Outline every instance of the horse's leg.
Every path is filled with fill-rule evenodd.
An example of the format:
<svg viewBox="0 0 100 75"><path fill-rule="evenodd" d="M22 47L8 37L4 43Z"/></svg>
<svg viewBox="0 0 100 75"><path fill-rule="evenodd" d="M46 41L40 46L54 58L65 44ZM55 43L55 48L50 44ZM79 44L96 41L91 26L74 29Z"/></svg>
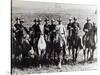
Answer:
<svg viewBox="0 0 100 75"><path fill-rule="evenodd" d="M38 60L39 68L41 68L41 51L42 50L38 49Z"/></svg>
<svg viewBox="0 0 100 75"><path fill-rule="evenodd" d="M86 49L87 48L83 49L84 61L86 60Z"/></svg>
<svg viewBox="0 0 100 75"><path fill-rule="evenodd" d="M71 54L71 48L68 48L69 52L69 57Z"/></svg>
<svg viewBox="0 0 100 75"><path fill-rule="evenodd" d="M52 43L50 54L50 58L53 59L54 53L54 43Z"/></svg>
<svg viewBox="0 0 100 75"><path fill-rule="evenodd" d="M94 50L96 49L92 49L92 53L91 54L90 59L93 60Z"/></svg>
<svg viewBox="0 0 100 75"><path fill-rule="evenodd" d="M75 58L75 62L76 62L78 54L78 48L76 49Z"/></svg>
<svg viewBox="0 0 100 75"><path fill-rule="evenodd" d="M70 40L68 36L67 41L68 49L69 55L70 57Z"/></svg>
<svg viewBox="0 0 100 75"><path fill-rule="evenodd" d="M56 53L54 49L54 61L56 58Z"/></svg>
<svg viewBox="0 0 100 75"><path fill-rule="evenodd" d="M66 54L65 47L65 43L63 46L63 57L64 59Z"/></svg>
<svg viewBox="0 0 100 75"><path fill-rule="evenodd" d="M88 47L87 54L87 61L89 59L89 55L90 49Z"/></svg>
<svg viewBox="0 0 100 75"><path fill-rule="evenodd" d="M58 68L60 69L62 66L61 65L63 58L62 54L63 56L63 51L61 49L61 53L60 51L58 58L59 56L58 61Z"/></svg>
<svg viewBox="0 0 100 75"><path fill-rule="evenodd" d="M74 48L72 48L72 53L73 61L74 63Z"/></svg>

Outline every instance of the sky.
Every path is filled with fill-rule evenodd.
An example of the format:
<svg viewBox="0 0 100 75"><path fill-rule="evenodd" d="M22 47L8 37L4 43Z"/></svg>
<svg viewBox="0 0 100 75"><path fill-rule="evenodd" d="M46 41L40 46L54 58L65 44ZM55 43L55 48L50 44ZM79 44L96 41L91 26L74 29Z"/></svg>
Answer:
<svg viewBox="0 0 100 75"><path fill-rule="evenodd" d="M22 0L12 0L12 6L13 10L11 11L16 12L22 13L22 12L26 13L24 12L30 12L30 13L34 12L35 14L36 12L40 13L38 12L43 13L49 13L47 12L55 13L59 13L57 12L61 13L68 12L70 13L74 11L76 13L80 13L78 12L83 13L81 12L85 13L83 12L88 13L94 13L96 10L96 6L92 5L80 5L72 4L58 3L43 2L38 2L34 1L36 2L30 1L24 0L26 1Z"/></svg>

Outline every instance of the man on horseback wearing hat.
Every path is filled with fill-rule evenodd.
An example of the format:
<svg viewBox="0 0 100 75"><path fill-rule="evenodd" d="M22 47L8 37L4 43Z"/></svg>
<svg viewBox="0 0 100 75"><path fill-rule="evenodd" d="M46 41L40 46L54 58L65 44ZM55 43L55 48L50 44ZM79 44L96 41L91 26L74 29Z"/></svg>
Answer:
<svg viewBox="0 0 100 75"><path fill-rule="evenodd" d="M77 22L77 18L75 17L73 18L74 22L72 24L71 28L72 32L71 39L71 43L72 51L73 63L75 63L77 59L78 54L78 50L83 48L81 43L81 39L78 34L79 34L79 30L81 29L79 23Z"/></svg>
<svg viewBox="0 0 100 75"><path fill-rule="evenodd" d="M51 20L51 25L49 26L50 32L49 31L50 35L49 33L50 37L50 45L51 43L50 50L50 56L49 57L51 58L53 50L54 50L54 41L56 38L56 25L54 23L54 19Z"/></svg>
<svg viewBox="0 0 100 75"><path fill-rule="evenodd" d="M49 19L47 18L43 21L45 21L44 30L44 35L46 40L48 40L49 34L49 30L50 32L49 28L49 24L48 23Z"/></svg>
<svg viewBox="0 0 100 75"><path fill-rule="evenodd" d="M63 40L65 43L66 46L66 41L65 36L66 38L66 30L64 25L62 23L60 18L58 21L57 19L58 23L58 26L59 24L57 31L58 29L58 33L61 37L62 39L63 37Z"/></svg>
<svg viewBox="0 0 100 75"><path fill-rule="evenodd" d="M66 50L65 52L66 42L66 38L65 40L66 34L66 29L64 25L63 26L62 22L60 17L57 21L58 21L58 25L57 30L58 34L58 38L60 42L60 47L62 47L63 51L63 58L65 58Z"/></svg>
<svg viewBox="0 0 100 75"><path fill-rule="evenodd" d="M33 23L32 29L33 35L32 33L31 41L33 45L33 47L36 53L38 54L37 50L38 52L37 47L37 46L40 35L40 31L39 26L40 22L39 18L35 18L34 21L34 25Z"/></svg>
<svg viewBox="0 0 100 75"><path fill-rule="evenodd" d="M69 30L68 35L69 38L71 35L71 29L70 31L72 24L72 18L69 18L69 22L67 26L67 30Z"/></svg>
<svg viewBox="0 0 100 75"><path fill-rule="evenodd" d="M50 38L51 42L53 42L56 36L56 25L54 23L54 19L52 19L51 22L51 24L49 28L50 28Z"/></svg>
<svg viewBox="0 0 100 75"><path fill-rule="evenodd" d="M96 35L96 30L97 30L94 25L93 23L93 26L91 22L90 24L90 19L89 18L85 19L87 20L87 23L85 23L83 30L85 33L83 36L83 40L84 52L84 62L86 60L86 56L87 56L87 60L92 60L93 59L94 51L96 47L95 37ZM89 53L90 53L90 54L89 55Z"/></svg>
<svg viewBox="0 0 100 75"><path fill-rule="evenodd" d="M85 35L83 36L84 40L85 38L86 40L89 35L90 31L92 28L92 24L90 23L90 19L89 18L85 19L87 20L87 23L85 23L83 30L85 33Z"/></svg>
<svg viewBox="0 0 100 75"><path fill-rule="evenodd" d="M72 18L69 18L69 22L67 26L68 33L67 42L68 47L69 51L69 56L70 54L70 50L71 48L70 49L71 45L70 42L71 44L71 38L70 40L72 33L71 29L72 25Z"/></svg>
<svg viewBox="0 0 100 75"><path fill-rule="evenodd" d="M79 30L81 29L79 23L77 22L77 18L75 17L73 18L74 22L73 22L71 27L72 33L71 40L75 40L73 41L78 40L79 40L80 49L82 49L81 39L78 34L79 34ZM76 43L76 42L75 41L75 43Z"/></svg>
<svg viewBox="0 0 100 75"><path fill-rule="evenodd" d="M16 18L16 24L14 25L16 29L15 31L15 35L17 42L18 40L19 45L21 45L21 40L24 35L23 34L23 30L21 30L25 27L23 26L24 20L22 20L18 18Z"/></svg>

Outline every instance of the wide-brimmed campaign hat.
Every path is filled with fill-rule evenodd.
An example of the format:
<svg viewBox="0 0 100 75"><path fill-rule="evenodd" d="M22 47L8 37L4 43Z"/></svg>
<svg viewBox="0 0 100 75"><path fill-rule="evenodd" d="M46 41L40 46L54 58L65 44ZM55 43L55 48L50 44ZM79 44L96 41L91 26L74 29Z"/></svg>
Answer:
<svg viewBox="0 0 100 75"><path fill-rule="evenodd" d="M20 22L24 22L24 19L21 19Z"/></svg>
<svg viewBox="0 0 100 75"><path fill-rule="evenodd" d="M69 19L70 20L72 20L71 16Z"/></svg>
<svg viewBox="0 0 100 75"><path fill-rule="evenodd" d="M46 22L50 20L47 18L44 20Z"/></svg>
<svg viewBox="0 0 100 75"><path fill-rule="evenodd" d="M41 22L42 21L40 17L39 19L38 17L37 22Z"/></svg>
<svg viewBox="0 0 100 75"><path fill-rule="evenodd" d="M36 17L33 21L33 22L37 22L37 18Z"/></svg>
<svg viewBox="0 0 100 75"><path fill-rule="evenodd" d="M88 21L92 20L91 19L87 17L86 20Z"/></svg>
<svg viewBox="0 0 100 75"><path fill-rule="evenodd" d="M74 16L73 20L77 20L77 18L78 17Z"/></svg>
<svg viewBox="0 0 100 75"><path fill-rule="evenodd" d="M52 19L51 18L51 22L54 22L56 20Z"/></svg>
<svg viewBox="0 0 100 75"><path fill-rule="evenodd" d="M17 16L16 21L21 19L18 17Z"/></svg>
<svg viewBox="0 0 100 75"><path fill-rule="evenodd" d="M56 21L61 22L63 20L60 18Z"/></svg>

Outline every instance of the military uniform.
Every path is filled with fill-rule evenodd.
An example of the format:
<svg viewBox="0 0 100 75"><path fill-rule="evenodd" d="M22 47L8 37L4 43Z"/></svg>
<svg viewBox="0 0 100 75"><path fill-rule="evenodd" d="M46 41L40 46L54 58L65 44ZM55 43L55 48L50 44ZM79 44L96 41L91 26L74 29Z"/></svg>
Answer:
<svg viewBox="0 0 100 75"><path fill-rule="evenodd" d="M86 22L83 28L83 30L85 33L83 37L84 40L88 39L89 36L91 32L92 26L92 24L88 22L91 20L89 18L85 19L87 20L87 24ZM84 42L83 41L83 43L84 43Z"/></svg>
<svg viewBox="0 0 100 75"><path fill-rule="evenodd" d="M81 39L78 34L79 34L79 30L81 29L79 23L77 22L73 22L71 28L72 26L72 33L71 40L72 42L70 43L76 43L76 41L79 41L80 49L82 49L83 48L81 43Z"/></svg>
<svg viewBox="0 0 100 75"><path fill-rule="evenodd" d="M86 33L88 33L91 28L92 28L92 24L90 23L86 23L84 26L83 31Z"/></svg>
<svg viewBox="0 0 100 75"><path fill-rule="evenodd" d="M39 21L40 22L38 18L37 17L34 21L34 23L32 27L32 30L34 34L31 36L33 36L31 40L32 44L33 44L33 48L38 55L38 48L37 47L38 41L40 37L40 30L39 23L40 25Z"/></svg>
<svg viewBox="0 0 100 75"><path fill-rule="evenodd" d="M58 33L61 37L61 39L62 37L66 45L66 39L65 38L66 34L66 30L64 25L61 24L59 25L57 31L58 29Z"/></svg>
<svg viewBox="0 0 100 75"><path fill-rule="evenodd" d="M22 27L24 27L20 24L16 24L14 25L16 29L15 35L16 34L15 38L16 36L16 39L22 37L23 35Z"/></svg>
<svg viewBox="0 0 100 75"><path fill-rule="evenodd" d="M49 28L49 24L46 22L50 20L46 19L45 21L46 23L44 25L44 35L46 40L48 40L50 29Z"/></svg>
<svg viewBox="0 0 100 75"><path fill-rule="evenodd" d="M71 30L72 23L68 23L67 28L68 31L69 29L68 35L71 36L71 33L72 35L70 28Z"/></svg>
<svg viewBox="0 0 100 75"><path fill-rule="evenodd" d="M53 42L56 36L56 25L55 24L51 24L50 27L50 40Z"/></svg>
<svg viewBox="0 0 100 75"><path fill-rule="evenodd" d="M81 29L79 23L77 22L73 22L71 28L72 26L72 36L78 36L78 32L79 33L78 31Z"/></svg>
<svg viewBox="0 0 100 75"><path fill-rule="evenodd" d="M17 23L14 25L16 29L15 34L16 40L17 40L20 45L21 43L22 37L24 36L23 31L24 26L22 25L23 24Z"/></svg>
<svg viewBox="0 0 100 75"><path fill-rule="evenodd" d="M39 38L40 32L39 25L35 24L32 26L32 27L34 31L34 38Z"/></svg>
<svg viewBox="0 0 100 75"><path fill-rule="evenodd" d="M67 43L68 47L69 46L68 48L70 49L70 45L71 40L69 39L71 39L72 31L71 32L72 23L68 23L67 28L68 32Z"/></svg>

